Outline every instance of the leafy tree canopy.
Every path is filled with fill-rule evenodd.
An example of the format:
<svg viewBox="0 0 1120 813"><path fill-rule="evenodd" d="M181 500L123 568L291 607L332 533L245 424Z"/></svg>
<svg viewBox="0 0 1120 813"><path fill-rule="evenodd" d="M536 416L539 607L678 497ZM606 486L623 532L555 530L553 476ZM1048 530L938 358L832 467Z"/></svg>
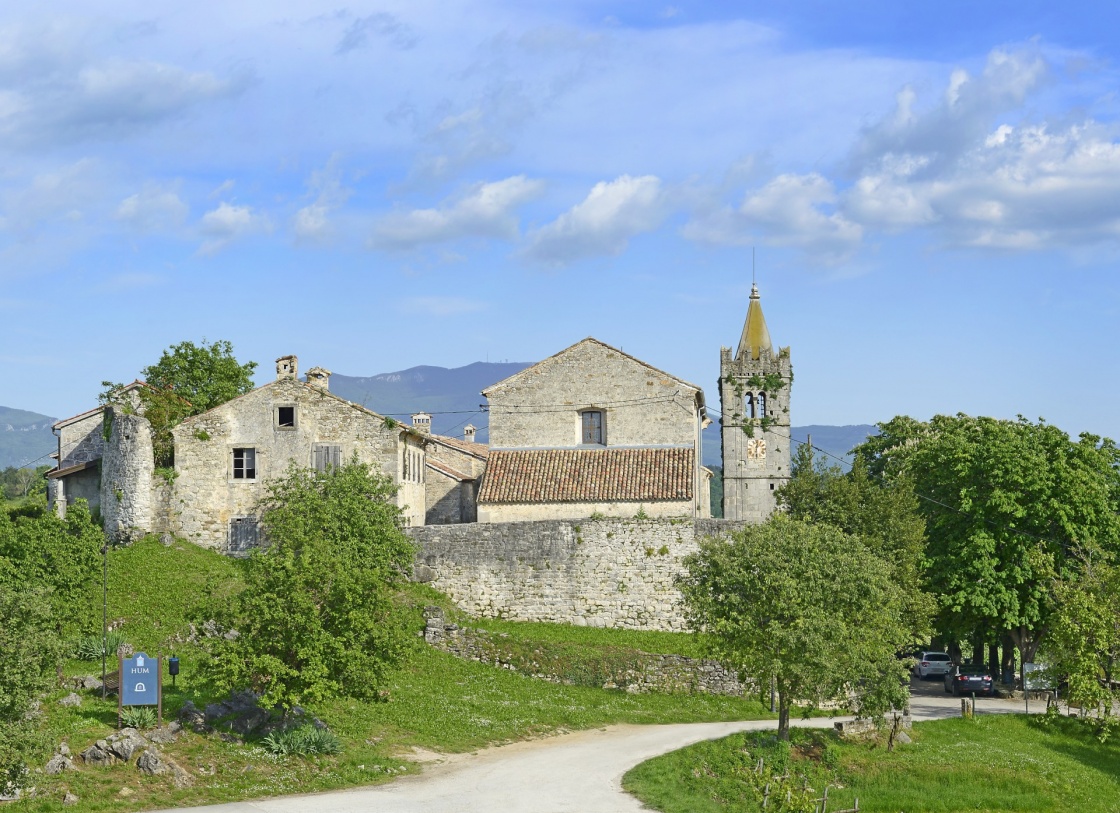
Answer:
<svg viewBox="0 0 1120 813"><path fill-rule="evenodd" d="M1098 709L1106 718L1112 715L1115 701L1120 694L1114 687L1120 665L1120 568L1100 555L1083 554L1079 573L1054 583L1054 608L1050 618L1050 628L1046 641L1046 658L1052 672L1064 678L1067 684L1065 695L1069 702L1086 709Z"/></svg>
<svg viewBox="0 0 1120 813"><path fill-rule="evenodd" d="M249 687L262 693L264 703L289 707L337 695L366 699L375 698L391 667L401 660L414 642L404 610L396 601L396 589L410 573L415 547L402 530L401 514L394 501L395 488L389 479L355 460L323 473L291 466L286 476L271 483L260 508L268 546L253 553L247 564L244 592L221 600L210 611L221 625L239 631L235 640L217 642L205 670L211 682L221 690Z"/></svg>
<svg viewBox="0 0 1120 813"><path fill-rule="evenodd" d="M205 339L200 344L184 341L165 350L157 362L143 369L142 374L149 387L139 390L138 398L145 417L152 426L156 467L173 465L173 444L171 429L187 417L202 413L253 389L252 375L258 364L252 361L242 364L234 357L232 343L220 339L208 344ZM124 385L103 380L103 391L99 399L103 403L115 403Z"/></svg>
<svg viewBox="0 0 1120 813"><path fill-rule="evenodd" d="M857 448L857 461L888 478L909 477L920 499L919 507L927 522L927 584L939 599L941 631L959 637L1008 631L1025 661L1031 661L1046 630L1052 605L1050 586L1052 574L1068 575L1078 565L1071 553L1077 549L1116 551L1120 537L1120 455L1113 441L1084 433L1075 443L1066 433L1044 422L1010 421L962 415L935 417L926 424L903 416L881 425L882 434Z"/></svg>
<svg viewBox="0 0 1120 813"><path fill-rule="evenodd" d="M846 474L837 466L829 466L819 456L814 458L812 447L802 444L793 456L792 478L776 493L778 502L792 518L808 522L828 524L857 537L893 570L895 582L904 590L908 618L915 629L927 631L936 607L933 598L923 590L922 566L926 543L925 520L920 512L911 477L902 476L888 482L870 475L865 464L857 460Z"/></svg>
<svg viewBox="0 0 1120 813"><path fill-rule="evenodd" d="M715 656L766 686L773 679L779 695L779 736L788 740L790 706L795 699L815 705L835 699L848 704L861 715L880 716L906 702L906 665L895 656L914 641L915 632L905 620L903 590L896 584L891 568L858 539L826 524L813 524L776 514L767 523L738 531L728 539L704 539L697 553L685 558L686 572L678 581L692 626L709 634L705 637Z"/></svg>

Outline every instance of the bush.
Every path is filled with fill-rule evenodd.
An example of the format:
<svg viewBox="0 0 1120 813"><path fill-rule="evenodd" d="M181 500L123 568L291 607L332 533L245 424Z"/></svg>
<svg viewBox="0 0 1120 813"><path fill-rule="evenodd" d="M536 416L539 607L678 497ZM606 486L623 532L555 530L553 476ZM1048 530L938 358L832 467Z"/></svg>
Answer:
<svg viewBox="0 0 1120 813"><path fill-rule="evenodd" d="M156 710L149 706L129 706L122 709L120 715L120 720L123 726L139 729L147 729L155 727L157 720Z"/></svg>
<svg viewBox="0 0 1120 813"><path fill-rule="evenodd" d="M100 634L82 636L77 639L72 651L73 657L85 661L100 661L103 653L110 658L115 658L119 647L126 642L124 634L119 630L110 630L105 638Z"/></svg>
<svg viewBox="0 0 1120 813"><path fill-rule="evenodd" d="M273 732L263 739L262 744L269 752L281 756L295 755L306 756L324 754L336 754L342 751L342 744L339 738L327 729L306 725L305 726Z"/></svg>

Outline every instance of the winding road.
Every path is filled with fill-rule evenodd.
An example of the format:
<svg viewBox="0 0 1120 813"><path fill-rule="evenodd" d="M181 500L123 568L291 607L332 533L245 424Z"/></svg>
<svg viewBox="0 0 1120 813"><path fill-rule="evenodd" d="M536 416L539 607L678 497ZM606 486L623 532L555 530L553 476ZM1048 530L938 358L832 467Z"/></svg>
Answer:
<svg viewBox="0 0 1120 813"><path fill-rule="evenodd" d="M426 767L421 774L403 777L389 784L317 794L281 797L195 808L216 813L495 813L630 813L647 809L620 787L623 774L642 761L705 739L713 739L746 730L775 728L775 720L734 722L661 725L619 725L486 749L472 754L450 755ZM914 721L951 717L960 714L960 700L943 694L941 683L913 682L911 711ZM976 713L1010 713L1024 711L1023 702L981 698L976 701ZM843 717L793 721L793 726L830 727ZM1044 703L1032 703L1031 711L1044 711Z"/></svg>

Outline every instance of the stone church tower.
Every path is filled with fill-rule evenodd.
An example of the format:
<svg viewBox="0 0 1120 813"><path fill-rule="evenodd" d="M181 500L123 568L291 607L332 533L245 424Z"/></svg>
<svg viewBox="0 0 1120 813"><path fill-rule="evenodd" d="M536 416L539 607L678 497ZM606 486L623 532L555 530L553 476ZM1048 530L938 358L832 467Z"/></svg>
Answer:
<svg viewBox="0 0 1120 813"><path fill-rule="evenodd" d="M774 350L762 311L757 286L752 284L749 307L738 348L733 358L729 348L722 347L719 386L722 415L723 510L725 519L744 520L759 523L765 520L776 508L775 490L788 481L790 474L790 396L792 373L789 347Z"/></svg>

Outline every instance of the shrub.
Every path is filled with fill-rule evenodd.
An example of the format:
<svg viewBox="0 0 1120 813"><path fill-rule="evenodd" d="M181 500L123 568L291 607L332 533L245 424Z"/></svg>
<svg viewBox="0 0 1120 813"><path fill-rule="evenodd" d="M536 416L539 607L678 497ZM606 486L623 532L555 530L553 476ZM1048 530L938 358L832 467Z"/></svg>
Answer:
<svg viewBox="0 0 1120 813"><path fill-rule="evenodd" d="M115 658L120 645L126 643L124 634L119 630L109 630L105 639L100 633L83 636L77 639L72 652L73 657L85 661L99 661L102 657L103 652L110 658Z"/></svg>
<svg viewBox="0 0 1120 813"><path fill-rule="evenodd" d="M123 726L139 729L146 729L155 727L157 720L156 710L149 706L129 706L122 709L120 715L120 719Z"/></svg>
<svg viewBox="0 0 1120 813"><path fill-rule="evenodd" d="M307 725L299 727L272 732L262 740L262 744L267 751L280 756L294 755L305 756L324 754L336 754L342 751L342 744L339 738L327 729Z"/></svg>

